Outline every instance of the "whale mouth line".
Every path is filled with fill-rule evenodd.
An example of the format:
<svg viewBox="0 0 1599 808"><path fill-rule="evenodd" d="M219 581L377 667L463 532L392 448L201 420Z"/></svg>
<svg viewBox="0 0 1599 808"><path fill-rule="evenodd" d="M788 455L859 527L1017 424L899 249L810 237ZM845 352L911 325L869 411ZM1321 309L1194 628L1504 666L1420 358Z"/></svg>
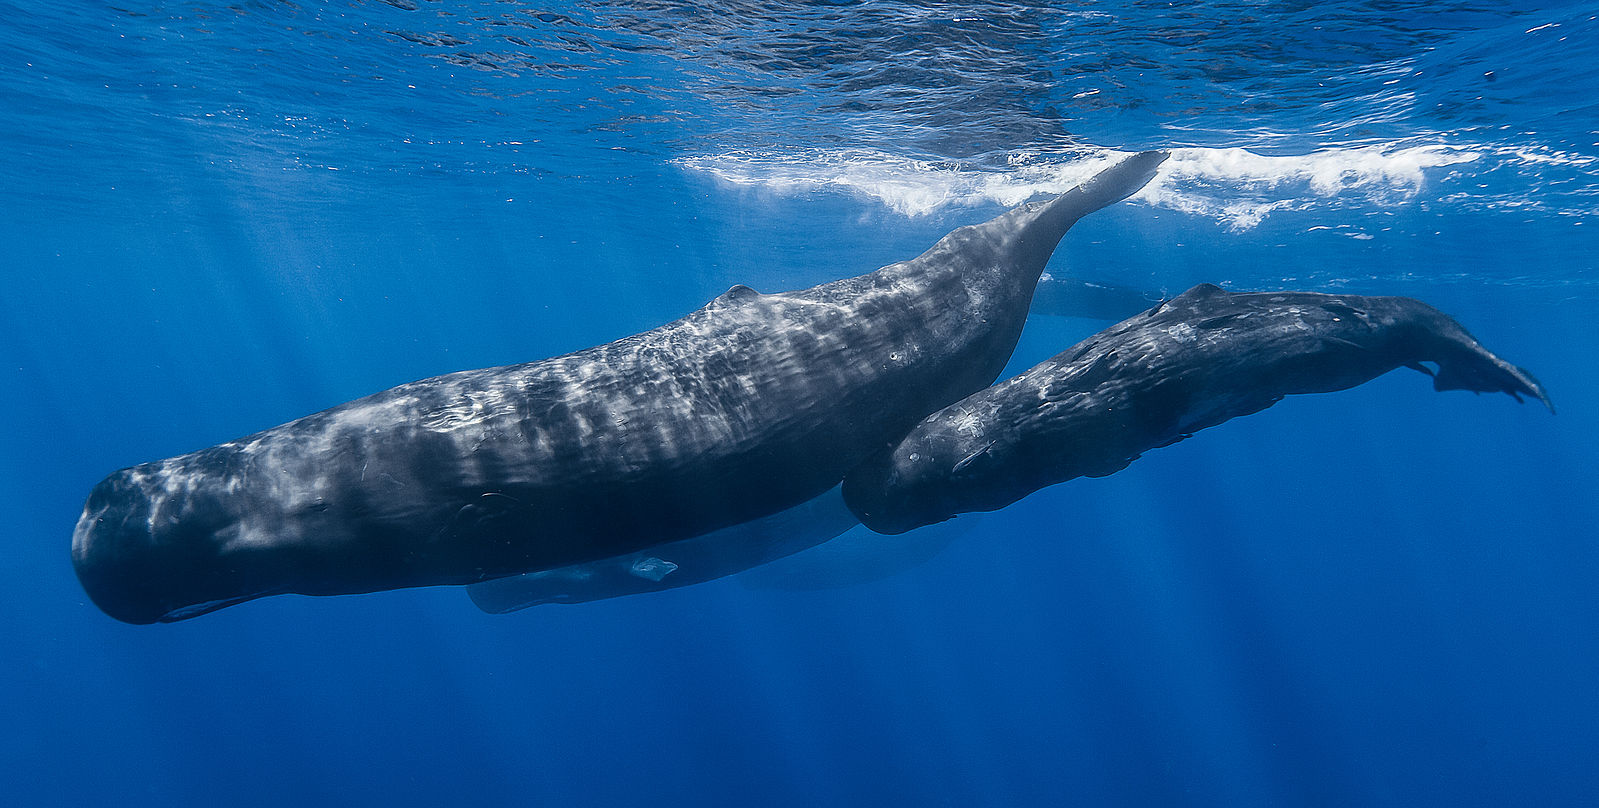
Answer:
<svg viewBox="0 0 1599 808"><path fill-rule="evenodd" d="M259 592L238 596L202 602L176 608L168 611L157 618L157 622L170 623L182 621L235 605L270 595L279 592Z"/></svg>

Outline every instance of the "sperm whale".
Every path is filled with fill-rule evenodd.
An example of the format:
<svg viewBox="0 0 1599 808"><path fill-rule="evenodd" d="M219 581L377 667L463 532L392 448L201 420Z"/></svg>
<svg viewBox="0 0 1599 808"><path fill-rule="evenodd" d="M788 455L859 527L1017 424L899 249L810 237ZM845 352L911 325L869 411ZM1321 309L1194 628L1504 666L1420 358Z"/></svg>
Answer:
<svg viewBox="0 0 1599 808"><path fill-rule="evenodd" d="M997 510L1042 487L1081 476L1103 476L1121 470L1147 450L1173 444L1202 429L1270 407L1287 395L1345 390L1402 366L1432 374L1435 389L1503 393L1534 398L1554 410L1546 392L1530 373L1490 353L1456 321L1424 302L1405 297L1371 297L1303 292L1231 293L1204 283L1163 304L1093 336L1032 369L929 415L900 442L878 453L845 479L842 492L850 510L875 532L894 534L941 521L957 513Z"/></svg>
<svg viewBox="0 0 1599 808"><path fill-rule="evenodd" d="M1152 178L1166 154L1147 151L1125 158L1053 200L1021 206L988 222L954 230L918 258L804 290L766 295L740 285L677 321L605 345L526 364L459 372L412 382L216 446L114 472L92 489L73 534L72 556L78 578L91 599L110 616L133 624L179 620L258 597L284 593L336 595L424 585L460 584L609 558L782 512L827 491L870 454L897 441L925 415L992 384L1014 349L1038 279L1060 239L1079 218L1133 194Z"/></svg>

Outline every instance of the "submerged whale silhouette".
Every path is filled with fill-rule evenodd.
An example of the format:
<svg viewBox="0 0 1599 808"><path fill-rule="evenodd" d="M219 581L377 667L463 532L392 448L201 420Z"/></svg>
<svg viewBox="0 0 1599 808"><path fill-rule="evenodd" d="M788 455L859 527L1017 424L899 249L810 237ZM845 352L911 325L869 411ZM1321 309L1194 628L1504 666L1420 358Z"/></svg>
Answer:
<svg viewBox="0 0 1599 808"><path fill-rule="evenodd" d="M764 517L821 495L870 454L895 443L927 414L989 386L1016 345L1039 275L1062 236L1080 217L1136 193L1153 175L1166 154L1150 151L1124 159L1054 200L1021 206L989 222L954 230L920 257L864 275L778 295L738 286L682 319L647 332L573 354L521 365L460 372L413 382L211 448L114 472L92 490L74 532L72 556L83 589L106 614L131 623L178 620L273 593L346 594L412 586L467 583L619 556Z"/></svg>

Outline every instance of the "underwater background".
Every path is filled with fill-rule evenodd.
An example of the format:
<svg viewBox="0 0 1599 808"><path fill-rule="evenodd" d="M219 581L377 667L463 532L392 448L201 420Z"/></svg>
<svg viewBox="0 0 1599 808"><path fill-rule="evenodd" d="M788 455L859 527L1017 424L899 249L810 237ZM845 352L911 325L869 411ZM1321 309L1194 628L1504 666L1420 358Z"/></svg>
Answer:
<svg viewBox="0 0 1599 808"><path fill-rule="evenodd" d="M179 2L0 3L0 525L0 801L7 805L1104 805L1591 805L1599 796L1599 271L1599 2L783 2ZM1540 376L1560 414L1498 396L1432 392L1427 378L1404 369L1337 395L1299 396L1148 455L1116 475L1050 487L1001 512L957 519L932 558L881 559L857 533L857 558L773 568L664 593L489 616L449 586L334 598L271 597L172 625L126 626L98 612L75 582L67 547L86 493L111 470L220 443L414 378L555 356L681 317L737 282L776 292L861 273L916 255L947 231L1073 184L1117 152L1173 149L1155 183L1069 232L1049 272L1174 294L1194 284L1418 296L1455 316L1490 349ZM1030 321L1009 373L1039 362L1109 322L1041 314Z"/></svg>

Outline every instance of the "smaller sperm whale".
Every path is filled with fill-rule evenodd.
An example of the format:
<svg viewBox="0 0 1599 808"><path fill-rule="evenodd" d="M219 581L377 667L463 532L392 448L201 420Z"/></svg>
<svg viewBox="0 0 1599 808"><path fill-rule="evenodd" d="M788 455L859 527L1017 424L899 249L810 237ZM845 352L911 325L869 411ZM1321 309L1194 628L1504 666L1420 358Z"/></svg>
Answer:
<svg viewBox="0 0 1599 808"><path fill-rule="evenodd" d="M1431 306L1407 297L1370 297L1299 292L1231 293L1204 283L1175 298L1093 336L1032 369L931 414L898 443L874 455L846 476L842 489L847 506L866 526L879 533L898 534L960 513L997 510L1043 487L1081 476L1100 477L1121 470L1147 450L1171 445L1202 429L1268 408L1287 395L1345 390L1402 366L1431 374L1435 390L1498 392L1537 399L1554 411L1548 395L1530 373L1491 354L1456 321Z"/></svg>

